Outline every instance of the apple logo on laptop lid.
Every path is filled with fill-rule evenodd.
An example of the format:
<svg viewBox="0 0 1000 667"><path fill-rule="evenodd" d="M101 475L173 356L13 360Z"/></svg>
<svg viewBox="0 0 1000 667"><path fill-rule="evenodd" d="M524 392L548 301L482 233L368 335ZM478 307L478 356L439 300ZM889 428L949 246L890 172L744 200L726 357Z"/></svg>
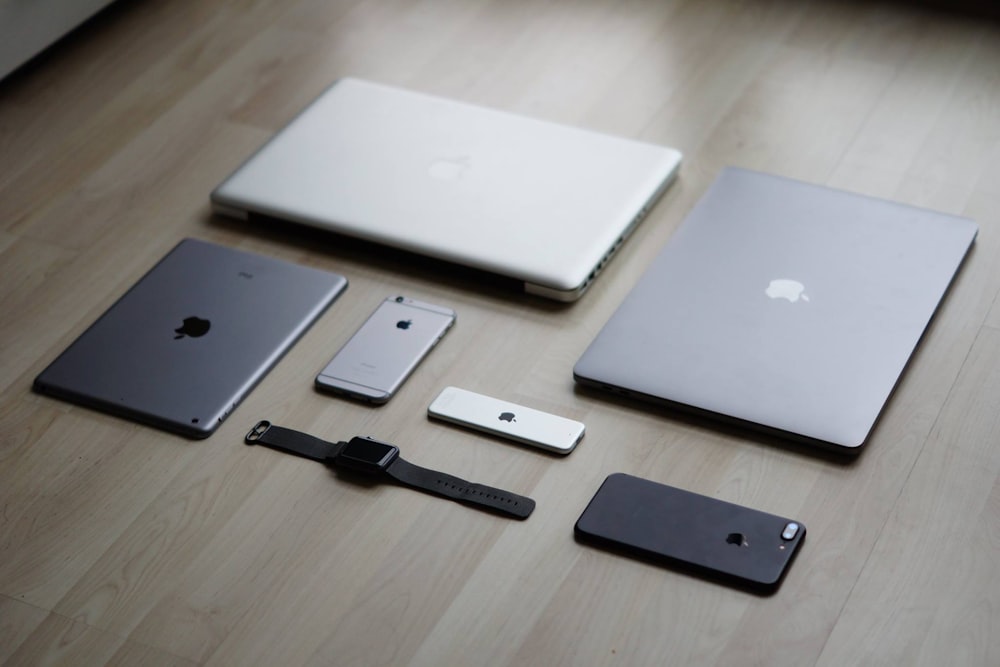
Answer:
<svg viewBox="0 0 1000 667"><path fill-rule="evenodd" d="M800 301L809 302L810 300L807 294L805 294L805 287L801 282L790 279L775 279L770 281L769 285L765 290L765 294L772 299L784 299L792 303Z"/></svg>
<svg viewBox="0 0 1000 667"><path fill-rule="evenodd" d="M438 158L432 161L428 169L428 173L433 179L441 181L460 181L471 167L471 160L469 156L458 156L456 157L444 157Z"/></svg>

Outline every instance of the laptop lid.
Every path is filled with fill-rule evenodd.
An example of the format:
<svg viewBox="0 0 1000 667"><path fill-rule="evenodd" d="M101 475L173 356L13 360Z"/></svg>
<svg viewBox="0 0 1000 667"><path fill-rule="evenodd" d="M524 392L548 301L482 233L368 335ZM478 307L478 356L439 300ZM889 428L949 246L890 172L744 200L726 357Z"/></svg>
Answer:
<svg viewBox="0 0 1000 667"><path fill-rule="evenodd" d="M210 195L215 211L243 218L253 212L306 224L522 280L527 291L567 302L578 298L631 230L646 214L677 172L681 157L677 150L573 128L355 79L340 79L238 169Z"/></svg>
<svg viewBox="0 0 1000 667"><path fill-rule="evenodd" d="M202 438L210 435L311 324L345 288L348 282L342 276L189 238L181 242L132 287L34 380L34 390L193 437Z"/></svg>
<svg viewBox="0 0 1000 667"><path fill-rule="evenodd" d="M848 453L860 450L976 235L978 226L971 220L740 169L724 169L575 366L574 375L579 382L728 419Z"/></svg>

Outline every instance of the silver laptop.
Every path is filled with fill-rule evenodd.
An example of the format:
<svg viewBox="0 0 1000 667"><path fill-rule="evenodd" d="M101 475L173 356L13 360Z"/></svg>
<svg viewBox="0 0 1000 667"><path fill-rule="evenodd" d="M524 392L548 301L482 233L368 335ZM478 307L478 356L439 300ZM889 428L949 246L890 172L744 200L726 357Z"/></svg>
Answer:
<svg viewBox="0 0 1000 667"><path fill-rule="evenodd" d="M242 218L253 212L306 224L518 279L530 293L565 301L577 299L675 176L682 156L676 150L572 128L355 79L343 79L334 84L227 179L210 196L216 212Z"/></svg>
<svg viewBox="0 0 1000 667"><path fill-rule="evenodd" d="M34 390L193 437L208 437L348 284L343 276L188 238L180 243L113 305L35 379Z"/></svg>
<svg viewBox="0 0 1000 667"><path fill-rule="evenodd" d="M574 377L582 383L719 417L848 453L859 452L978 231L971 220L730 167L721 173L575 366Z"/></svg>

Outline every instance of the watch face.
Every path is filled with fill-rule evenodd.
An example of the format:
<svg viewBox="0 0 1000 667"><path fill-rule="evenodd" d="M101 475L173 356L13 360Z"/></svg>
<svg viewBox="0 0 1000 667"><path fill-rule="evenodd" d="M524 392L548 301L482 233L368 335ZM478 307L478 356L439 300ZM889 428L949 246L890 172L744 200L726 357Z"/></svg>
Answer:
<svg viewBox="0 0 1000 667"><path fill-rule="evenodd" d="M388 467L398 454L398 448L392 445L359 437L355 437L348 443L336 458L336 463L355 469L373 472L381 471Z"/></svg>

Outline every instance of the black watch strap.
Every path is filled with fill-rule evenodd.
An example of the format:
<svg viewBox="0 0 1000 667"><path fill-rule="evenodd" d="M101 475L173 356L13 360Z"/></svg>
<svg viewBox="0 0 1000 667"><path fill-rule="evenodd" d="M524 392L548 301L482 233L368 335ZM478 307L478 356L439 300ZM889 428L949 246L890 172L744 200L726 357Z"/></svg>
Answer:
<svg viewBox="0 0 1000 667"><path fill-rule="evenodd" d="M469 482L454 476L414 465L397 456L384 470L385 475L400 484L446 498L520 519L526 519L536 507L533 499L489 486ZM247 435L244 441L248 444L261 444L288 453L319 461L337 465L337 457L347 444L343 442L333 443L295 430L273 425L266 421L260 421Z"/></svg>
<svg viewBox="0 0 1000 667"><path fill-rule="evenodd" d="M245 438L246 444L261 444L285 452L322 462L327 462L333 459L344 446L344 442L332 443L299 431L274 425L267 421L259 421Z"/></svg>
<svg viewBox="0 0 1000 667"><path fill-rule="evenodd" d="M466 481L454 476L418 466L397 457L386 469L388 475L401 484L464 503L484 507L496 512L522 519L527 518L535 508L535 501L530 498L492 487Z"/></svg>

